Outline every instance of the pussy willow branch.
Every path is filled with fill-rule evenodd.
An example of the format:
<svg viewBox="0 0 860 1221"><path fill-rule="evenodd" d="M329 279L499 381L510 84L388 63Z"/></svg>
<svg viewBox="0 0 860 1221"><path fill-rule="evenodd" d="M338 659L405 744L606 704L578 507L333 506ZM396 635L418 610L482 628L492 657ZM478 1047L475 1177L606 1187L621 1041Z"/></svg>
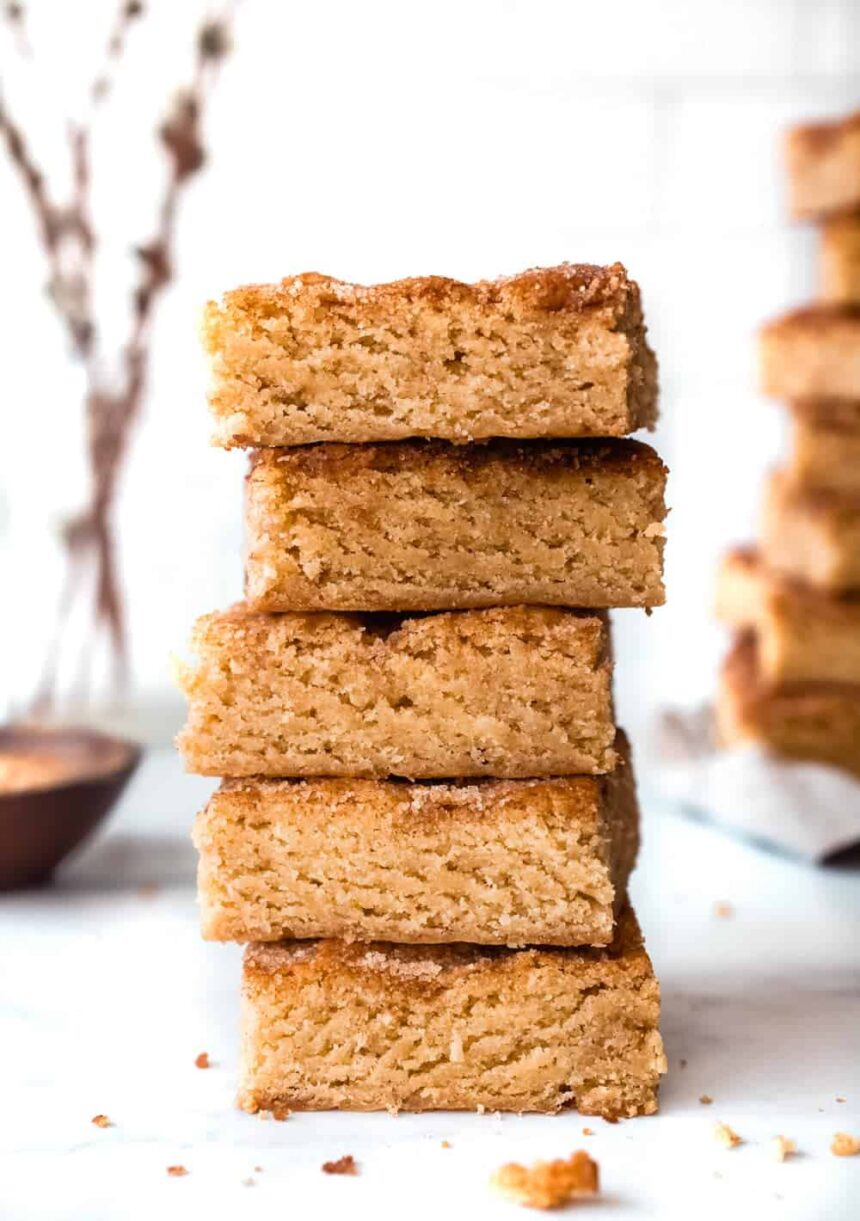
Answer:
<svg viewBox="0 0 860 1221"><path fill-rule="evenodd" d="M137 275L132 291L129 331L116 362L106 362L99 348L99 330L92 296L97 239L91 213L91 121L68 125L68 143L72 174L72 192L66 205L59 205L49 192L44 175L32 155L22 127L12 117L0 94L0 136L25 191L48 266L48 294L68 335L73 353L84 365L87 450L91 487L87 505L67 523L64 533L69 562L61 600L58 631L50 647L35 702L40 706L50 705L55 697L61 636L76 595L88 573L94 577L94 636L106 630L118 679L125 679L127 664L126 622L117 569L113 515L119 477L146 390L152 319L158 302L174 275L177 212L182 192L205 163L201 117L222 61L230 51L233 4L218 17L206 20L198 31L191 83L177 93L156 132L169 167L151 239L135 248ZM118 7L102 64L90 88L91 111L105 104L125 50L131 25L144 14L144 4L126 0ZM7 6L5 16L19 34L24 32L22 5ZM95 640L88 640L82 668L86 684Z"/></svg>

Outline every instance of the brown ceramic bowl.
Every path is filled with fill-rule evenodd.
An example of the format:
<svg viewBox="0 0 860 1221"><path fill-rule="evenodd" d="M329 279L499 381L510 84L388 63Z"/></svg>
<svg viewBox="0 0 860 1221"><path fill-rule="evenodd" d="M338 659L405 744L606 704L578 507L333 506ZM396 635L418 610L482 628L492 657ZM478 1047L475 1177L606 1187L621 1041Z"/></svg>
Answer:
<svg viewBox="0 0 860 1221"><path fill-rule="evenodd" d="M73 849L77 848L111 810L140 761L140 748L133 743L84 729L24 725L0 727L0 891L37 885L48 881L56 867Z"/></svg>

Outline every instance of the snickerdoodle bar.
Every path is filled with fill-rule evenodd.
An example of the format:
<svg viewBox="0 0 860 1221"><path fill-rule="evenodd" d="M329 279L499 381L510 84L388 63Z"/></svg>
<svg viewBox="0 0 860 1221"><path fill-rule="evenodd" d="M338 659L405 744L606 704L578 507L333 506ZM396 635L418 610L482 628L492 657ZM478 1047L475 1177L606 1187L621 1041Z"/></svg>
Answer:
<svg viewBox="0 0 860 1221"><path fill-rule="evenodd" d="M835 399L850 400L860 398L860 307L806 306L779 317L762 327L759 338L760 375L763 393L782 399Z"/></svg>
<svg viewBox="0 0 860 1221"><path fill-rule="evenodd" d="M414 278L368 288L314 273L288 277L279 283L238 288L207 307L203 333L213 369L210 403L215 425L214 441L223 446L287 446L323 441L370 442L421 436L461 442L488 437L618 436L655 424L657 396L656 360L646 342L639 288L619 263L607 267L565 264L471 285L440 277Z"/></svg>
<svg viewBox="0 0 860 1221"><path fill-rule="evenodd" d="M204 936L212 940L255 941L316 938L414 943L609 945L638 847L638 813L628 745L619 734L616 767L609 775L519 780L454 780L435 783L360 779L279 780L260 778L224 781L195 821L194 840L200 854L198 886Z"/></svg>
<svg viewBox="0 0 860 1221"><path fill-rule="evenodd" d="M491 1110L555 1112L567 1107L613 1119L656 1112L658 1083L667 1065L659 1032L660 990L631 909L623 912L612 947L605 949L509 949L459 945L423 947L332 940L254 944L246 951L243 983L240 1105L248 1111L329 1110Z"/></svg>
<svg viewBox="0 0 860 1221"><path fill-rule="evenodd" d="M725 661L721 675L716 705L717 730L720 741L727 746L755 743L787 757L836 766L860 776L860 685L844 682L806 682L772 686L761 673L755 635L742 635Z"/></svg>
<svg viewBox="0 0 860 1221"><path fill-rule="evenodd" d="M249 613L243 608L205 616L197 622L191 641L196 660L179 668L178 678L189 700L189 718L178 742L189 770L208 775L298 777L318 776L436 778L491 776L502 778L604 773L614 766L608 625L603 615L559 609L517 607L412 617Z"/></svg>
<svg viewBox="0 0 860 1221"><path fill-rule="evenodd" d="M860 591L860 497L808 486L799 482L786 471L774 471L767 485L762 520L761 545L762 556L769 568L795 580L804 582L821 591L838 595Z"/></svg>
<svg viewBox="0 0 860 1221"><path fill-rule="evenodd" d="M790 209L796 218L819 219L830 214L860 209L860 110L842 118L802 124L791 129L787 134L786 149Z"/></svg>
<svg viewBox="0 0 860 1221"><path fill-rule="evenodd" d="M837 682L860 683L860 598L836 598L817 592L805 584L782 577L768 569L754 549L737 549L726 556L720 569L717 593L717 613L722 620L738 631L755 633L758 671L766 684L777 686L800 682Z"/></svg>
<svg viewBox="0 0 860 1221"><path fill-rule="evenodd" d="M654 450L633 440L558 442L503 442L466 446L420 441L361 446L329 445L256 451L247 483L246 599L259 610L407 611L527 604L562 605L592 608L659 605L664 599L662 570L665 468Z"/></svg>

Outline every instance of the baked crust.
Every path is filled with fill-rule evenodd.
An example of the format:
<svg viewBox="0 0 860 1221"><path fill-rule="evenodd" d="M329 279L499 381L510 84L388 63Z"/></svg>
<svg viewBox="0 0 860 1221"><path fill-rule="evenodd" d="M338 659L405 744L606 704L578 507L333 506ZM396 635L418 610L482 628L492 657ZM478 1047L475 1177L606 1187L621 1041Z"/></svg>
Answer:
<svg viewBox="0 0 860 1221"><path fill-rule="evenodd" d="M268 941L290 938L333 938L418 943L609 945L638 847L638 812L628 744L619 734L616 769L605 777L569 777L540 780L483 780L409 784L390 781L343 779L296 781L256 779L224 781L195 822L194 839L201 856L198 880L204 936L213 940Z"/></svg>
<svg viewBox="0 0 860 1221"><path fill-rule="evenodd" d="M798 125L788 132L786 142L786 160L788 173L789 201L792 214L798 219L817 219L860 207L860 110L839 119Z"/></svg>
<svg viewBox="0 0 860 1221"><path fill-rule="evenodd" d="M860 308L821 305L801 308L787 313L765 325L760 332L759 345L761 386L764 393L781 399L855 399L860 397Z"/></svg>
<svg viewBox="0 0 860 1221"><path fill-rule="evenodd" d="M329 445L255 451L247 484L246 507L247 539L246 598L260 610L403 611L532 604L590 607L661 605L665 467L652 449L633 441L612 442L499 442L461 447L442 442L417 441L360 446Z"/></svg>
<svg viewBox="0 0 860 1221"><path fill-rule="evenodd" d="M371 442L422 436L461 442L496 436L523 437L616 436L655 424L657 395L656 359L646 343L639 288L620 264L607 267L566 264L470 285L436 276L365 287L311 272L273 284L248 286L226 293L220 303L209 302L204 319L204 342L214 364L210 403L216 426L214 441L222 445L298 445L322 441Z"/></svg>
<svg viewBox="0 0 860 1221"><path fill-rule="evenodd" d="M667 1068L659 1033L659 989L634 916L628 907L621 915L613 945L604 950L537 949L513 950L462 945L426 947L322 941L249 946L245 956L243 987L243 1041L240 1104L245 1110L314 1109L390 1110L477 1109L555 1111L567 1106L609 1118L654 1112L659 1075Z"/></svg>
<svg viewBox="0 0 860 1221"><path fill-rule="evenodd" d="M178 667L178 679L189 700L189 720L178 742L189 769L206 775L299 777L320 776L443 778L453 776L533 777L564 774L599 774L614 766L608 627L604 616L557 609L518 607L420 616L374 616L248 613L245 608L205 616L197 622L192 637L193 664Z"/></svg>

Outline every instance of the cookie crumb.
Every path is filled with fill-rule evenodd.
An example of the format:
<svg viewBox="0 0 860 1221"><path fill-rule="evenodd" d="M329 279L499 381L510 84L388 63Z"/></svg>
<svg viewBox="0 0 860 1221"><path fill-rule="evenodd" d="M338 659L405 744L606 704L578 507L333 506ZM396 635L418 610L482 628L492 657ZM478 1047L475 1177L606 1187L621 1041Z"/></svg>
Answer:
<svg viewBox="0 0 860 1221"><path fill-rule="evenodd" d="M590 1136L594 1134L593 1131L590 1127L583 1127L582 1132L583 1136Z"/></svg>
<svg viewBox="0 0 860 1221"><path fill-rule="evenodd" d="M836 1096L835 1100L836 1102L841 1104L846 1102L846 1098L843 1096Z"/></svg>
<svg viewBox="0 0 860 1221"><path fill-rule="evenodd" d="M452 1147L451 1143L447 1140L441 1140L441 1148L446 1149L451 1149Z"/></svg>
<svg viewBox="0 0 860 1221"><path fill-rule="evenodd" d="M248 1177L240 1181L241 1185L247 1187L251 1187L256 1185L256 1179L252 1177Z"/></svg>
<svg viewBox="0 0 860 1221"><path fill-rule="evenodd" d="M185 1166L180 1164L167 1166L167 1175L173 1177L182 1177L188 1175L189 1172Z"/></svg>
<svg viewBox="0 0 860 1221"><path fill-rule="evenodd" d="M357 1165L352 1155L345 1155L335 1160L324 1162L321 1168L324 1173L335 1175L358 1175L358 1170Z"/></svg>
<svg viewBox="0 0 860 1221"><path fill-rule="evenodd" d="M139 897L144 898L153 898L158 892L158 886L154 883L144 883L139 886L137 892Z"/></svg>
<svg viewBox="0 0 860 1221"><path fill-rule="evenodd" d="M290 1118L293 1112L288 1108L276 1105L271 1109L270 1114L273 1119L278 1122L283 1122Z"/></svg>
<svg viewBox="0 0 860 1221"><path fill-rule="evenodd" d="M797 1151L796 1143L793 1139L780 1135L774 1137L773 1146L775 1155L778 1161L783 1162L788 1157L795 1155Z"/></svg>
<svg viewBox="0 0 860 1221"><path fill-rule="evenodd" d="M491 1184L495 1189L513 1201L530 1208L549 1209L559 1207L576 1198L594 1197L599 1189L599 1167L584 1150L578 1150L567 1159L558 1159L548 1162L537 1162L528 1167L515 1163L504 1164L492 1177Z"/></svg>
<svg viewBox="0 0 860 1221"><path fill-rule="evenodd" d="M687 1066L688 1062L686 1058L681 1058L679 1061L679 1067L684 1070Z"/></svg>
<svg viewBox="0 0 860 1221"><path fill-rule="evenodd" d="M255 1173L262 1173L263 1171L263 1167L258 1165L259 1166L254 1166L253 1169Z"/></svg>
<svg viewBox="0 0 860 1221"><path fill-rule="evenodd" d="M831 1143L830 1150L834 1155L842 1157L855 1156L860 1154L860 1139L852 1135L843 1132L839 1132L834 1135Z"/></svg>
<svg viewBox="0 0 860 1221"><path fill-rule="evenodd" d="M734 909L731 903L724 901L719 901L714 904L714 913L717 917L725 919L731 917L734 913Z"/></svg>
<svg viewBox="0 0 860 1221"><path fill-rule="evenodd" d="M198 1054L194 1061L195 1065L198 1069L207 1069L211 1067L210 1059L208 1053L204 1051Z"/></svg>
<svg viewBox="0 0 860 1221"><path fill-rule="evenodd" d="M699 1096L699 1100L700 1104L705 1105L711 1105L714 1099L709 1095L703 1094Z"/></svg>
<svg viewBox="0 0 860 1221"><path fill-rule="evenodd" d="M716 1124L714 1131L716 1139L722 1144L728 1148L733 1148L738 1146L743 1142L741 1137L727 1124L721 1122Z"/></svg>
<svg viewBox="0 0 860 1221"><path fill-rule="evenodd" d="M101 1114L97 1114L91 1119L91 1123L101 1129L105 1129L113 1126L112 1122L107 1115Z"/></svg>

